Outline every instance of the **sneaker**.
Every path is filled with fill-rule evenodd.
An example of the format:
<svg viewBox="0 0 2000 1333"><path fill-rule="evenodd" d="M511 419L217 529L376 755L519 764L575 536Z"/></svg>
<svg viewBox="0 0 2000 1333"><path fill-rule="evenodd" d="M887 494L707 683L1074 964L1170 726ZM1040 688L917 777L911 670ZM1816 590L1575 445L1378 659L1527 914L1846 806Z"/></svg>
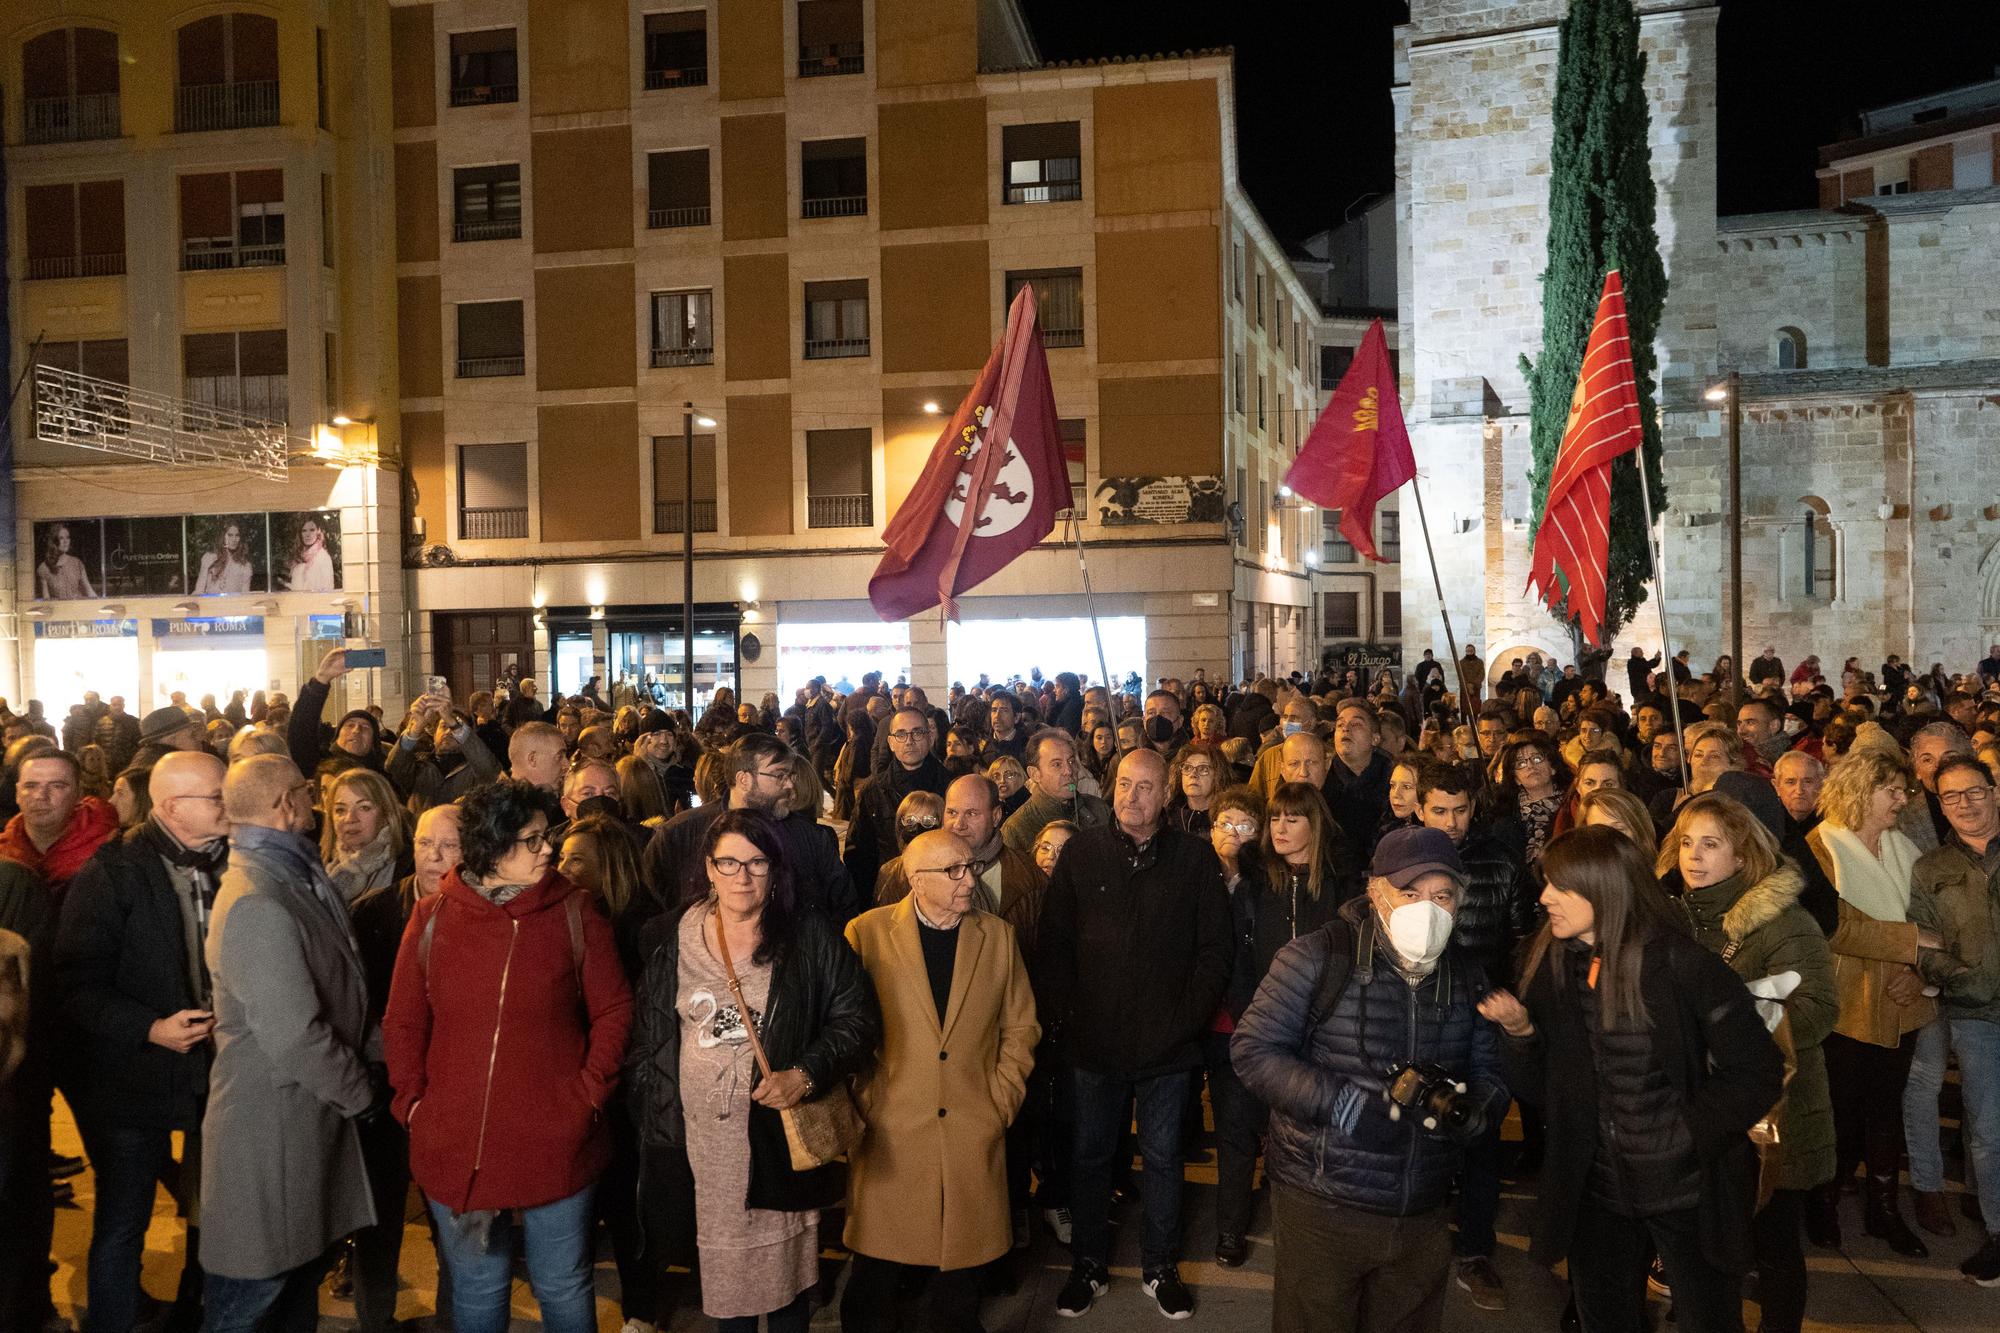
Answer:
<svg viewBox="0 0 2000 1333"><path fill-rule="evenodd" d="M1246 1238L1239 1234L1225 1232L1218 1236L1215 1254L1217 1265L1228 1268L1238 1268L1246 1262L1248 1253L1248 1243Z"/></svg>
<svg viewBox="0 0 2000 1333"><path fill-rule="evenodd" d="M1659 1256L1655 1255L1650 1263L1647 1274L1647 1286L1650 1292L1665 1299L1671 1299L1671 1288L1668 1282L1663 1261Z"/></svg>
<svg viewBox="0 0 2000 1333"><path fill-rule="evenodd" d="M1071 1210L1067 1207L1043 1208L1042 1213L1043 1219L1058 1241L1065 1246L1071 1245L1073 1232Z"/></svg>
<svg viewBox="0 0 2000 1333"><path fill-rule="evenodd" d="M1171 1320L1183 1320L1191 1317L1194 1307L1192 1295L1178 1276L1177 1268L1171 1264L1143 1273L1142 1290L1155 1301L1162 1315Z"/></svg>
<svg viewBox="0 0 2000 1333"><path fill-rule="evenodd" d="M1056 1308L1058 1315L1067 1318L1079 1317L1089 1312L1096 1298L1106 1290L1108 1283L1108 1274L1104 1266L1082 1259L1074 1264L1069 1278L1057 1297Z"/></svg>
<svg viewBox="0 0 2000 1333"><path fill-rule="evenodd" d="M621 1333L658 1333L657 1326L651 1322L634 1318L625 1320L621 1328Z"/></svg>
<svg viewBox="0 0 2000 1333"><path fill-rule="evenodd" d="M1504 1286L1490 1258L1483 1256L1460 1258L1455 1265L1456 1285L1467 1291L1475 1308L1488 1311L1503 1311L1506 1307Z"/></svg>
<svg viewBox="0 0 2000 1333"><path fill-rule="evenodd" d="M2000 1235L1989 1234L1981 1248L1960 1265L1960 1272L1976 1284L1983 1287L2000 1287Z"/></svg>

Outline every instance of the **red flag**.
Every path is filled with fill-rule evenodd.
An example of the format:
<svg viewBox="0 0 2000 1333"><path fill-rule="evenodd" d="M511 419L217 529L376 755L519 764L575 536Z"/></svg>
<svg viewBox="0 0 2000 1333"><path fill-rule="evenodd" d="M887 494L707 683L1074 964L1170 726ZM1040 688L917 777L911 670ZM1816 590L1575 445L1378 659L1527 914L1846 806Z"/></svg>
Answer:
<svg viewBox="0 0 2000 1333"><path fill-rule="evenodd" d="M939 604L947 618L957 619L956 596L993 575L1051 533L1056 514L1069 504L1069 487L1056 412L1032 286L1024 285L1010 308L1005 332L974 384L939 437L919 479L883 533L886 550L869 585L870 601L883 621L902 619ZM986 448L988 440L1005 441L1005 448Z"/></svg>
<svg viewBox="0 0 2000 1333"><path fill-rule="evenodd" d="M1539 584L1543 600L1552 607L1564 593L1554 577L1559 573L1567 586L1568 608L1588 642L1599 647L1606 606L1611 465L1616 458L1641 446L1643 431L1620 274L1615 268L1607 273L1547 491L1543 519L1535 537L1528 588Z"/></svg>
<svg viewBox="0 0 2000 1333"><path fill-rule="evenodd" d="M1415 476L1415 465L1382 330L1381 319L1373 320L1349 369L1301 447L1283 481L1290 491L1326 509L1341 511L1340 531L1348 543L1370 560L1381 561L1373 540L1373 514L1378 501Z"/></svg>

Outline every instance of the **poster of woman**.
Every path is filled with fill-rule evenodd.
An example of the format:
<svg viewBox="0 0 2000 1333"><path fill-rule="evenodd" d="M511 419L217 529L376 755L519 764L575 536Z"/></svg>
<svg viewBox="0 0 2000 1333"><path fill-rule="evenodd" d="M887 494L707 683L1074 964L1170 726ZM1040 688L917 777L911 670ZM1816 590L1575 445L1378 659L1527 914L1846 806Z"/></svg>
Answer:
<svg viewBox="0 0 2000 1333"><path fill-rule="evenodd" d="M196 570L192 593L197 596L232 595L266 591L269 586L269 537L266 516L262 514L199 515L188 519L189 560Z"/></svg>
<svg viewBox="0 0 2000 1333"><path fill-rule="evenodd" d="M102 581L103 527L101 520L87 519L43 522L34 525L34 538L37 555L35 570L36 596L42 599L87 599L97 597Z"/></svg>
<svg viewBox="0 0 2000 1333"><path fill-rule="evenodd" d="M340 534L339 514L335 511L270 514L273 572L279 590L297 592L333 592L341 587Z"/></svg>

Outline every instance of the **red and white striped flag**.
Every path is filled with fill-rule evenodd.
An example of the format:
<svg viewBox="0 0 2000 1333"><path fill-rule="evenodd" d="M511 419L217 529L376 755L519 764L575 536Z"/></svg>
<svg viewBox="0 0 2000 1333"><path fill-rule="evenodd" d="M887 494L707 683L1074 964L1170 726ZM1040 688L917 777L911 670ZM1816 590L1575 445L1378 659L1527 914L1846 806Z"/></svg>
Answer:
<svg viewBox="0 0 2000 1333"><path fill-rule="evenodd" d="M1539 586L1542 598L1552 609L1565 594L1555 575L1567 586L1567 608L1592 646L1599 646L1606 612L1611 467L1616 458L1641 446L1643 431L1620 274L1614 269L1607 273L1547 491L1543 518L1534 540L1528 588Z"/></svg>

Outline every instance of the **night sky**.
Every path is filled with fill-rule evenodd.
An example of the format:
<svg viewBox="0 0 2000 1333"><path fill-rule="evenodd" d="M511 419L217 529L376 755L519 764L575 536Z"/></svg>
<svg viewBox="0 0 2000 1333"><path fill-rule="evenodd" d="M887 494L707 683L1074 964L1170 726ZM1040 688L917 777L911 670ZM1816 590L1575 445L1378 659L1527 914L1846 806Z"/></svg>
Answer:
<svg viewBox="0 0 2000 1333"><path fill-rule="evenodd" d="M1392 189L1391 28L1407 18L1408 4L1393 0L1021 0L1045 60L1061 60L1234 46L1242 173L1249 193L1279 238L1289 244L1334 223L1359 199ZM1814 207L1817 148L1840 137L1861 109L1992 77L2000 60L2000 3L1987 0L1724 0L1719 27L1720 212L1731 214Z"/></svg>

